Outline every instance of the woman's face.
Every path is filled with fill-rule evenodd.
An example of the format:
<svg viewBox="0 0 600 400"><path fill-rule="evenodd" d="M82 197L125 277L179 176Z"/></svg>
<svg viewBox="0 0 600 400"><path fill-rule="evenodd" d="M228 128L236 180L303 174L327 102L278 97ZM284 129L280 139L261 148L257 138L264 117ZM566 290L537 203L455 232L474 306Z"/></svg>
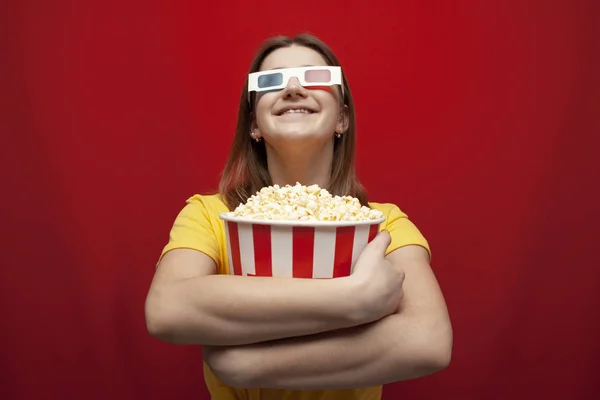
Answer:
<svg viewBox="0 0 600 400"><path fill-rule="evenodd" d="M257 136L263 137L266 142L275 146L279 143L303 141L313 141L324 142L332 139L336 130L343 133L347 128L347 107L340 107L339 91L338 87L312 87L306 88L301 86L297 78L291 77L286 87L280 91L259 93L256 98L253 131ZM328 65L319 53L309 48L295 45L290 47L282 48L276 50L266 57L261 66L261 71L274 69L307 66L323 66ZM303 112L291 112L290 109L303 109Z"/></svg>

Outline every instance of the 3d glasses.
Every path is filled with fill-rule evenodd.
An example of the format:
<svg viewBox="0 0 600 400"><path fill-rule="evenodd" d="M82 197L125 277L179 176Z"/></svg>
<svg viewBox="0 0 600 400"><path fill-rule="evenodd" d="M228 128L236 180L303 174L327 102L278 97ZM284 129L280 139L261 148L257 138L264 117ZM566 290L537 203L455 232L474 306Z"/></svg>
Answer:
<svg viewBox="0 0 600 400"><path fill-rule="evenodd" d="M342 96L344 93L341 67L337 66L309 66L307 67L288 68L262 71L249 74L248 79L248 93L255 92L260 92L281 90L287 86L288 82L291 77L296 77L303 87L312 87L340 85L342 90Z"/></svg>

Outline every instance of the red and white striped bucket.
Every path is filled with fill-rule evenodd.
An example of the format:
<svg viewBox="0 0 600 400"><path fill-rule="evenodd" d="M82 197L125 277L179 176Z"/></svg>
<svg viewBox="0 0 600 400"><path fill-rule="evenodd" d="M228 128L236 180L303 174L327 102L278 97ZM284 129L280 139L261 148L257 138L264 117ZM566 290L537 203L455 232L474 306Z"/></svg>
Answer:
<svg viewBox="0 0 600 400"><path fill-rule="evenodd" d="M223 213L220 217L224 222L226 234L230 274L246 276L265 276L299 278L332 278L349 276L360 254L369 242L378 234L380 224L386 219L362 221L301 221L259 220L236 217Z"/></svg>

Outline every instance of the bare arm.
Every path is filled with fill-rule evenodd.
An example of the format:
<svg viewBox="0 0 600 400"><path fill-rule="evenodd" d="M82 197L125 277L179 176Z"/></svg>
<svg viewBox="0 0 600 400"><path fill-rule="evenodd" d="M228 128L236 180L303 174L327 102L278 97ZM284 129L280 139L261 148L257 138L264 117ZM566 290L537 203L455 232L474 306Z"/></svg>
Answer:
<svg viewBox="0 0 600 400"><path fill-rule="evenodd" d="M300 338L295 338L254 345L224 348L205 348L205 358L217 376L231 386L313 390L358 388L385 384L424 376L445 368L450 361L452 344L452 331L445 303L436 280L429 266L426 252L421 247L409 246L392 252L387 258L393 268L402 268L407 276L404 282L405 294L398 312L379 321L362 326Z"/></svg>
<svg viewBox="0 0 600 400"><path fill-rule="evenodd" d="M370 303L362 300L367 297L356 295L356 280L348 278L328 279L330 280L250 277L223 275L214 275L216 267L213 260L201 252L185 249L176 249L165 254L158 267L146 300L146 319L149 332L160 339L175 343L211 345L237 345L254 343L296 336L308 335L367 323L387 315L381 306L376 303L380 298ZM377 307L368 307L372 303Z"/></svg>

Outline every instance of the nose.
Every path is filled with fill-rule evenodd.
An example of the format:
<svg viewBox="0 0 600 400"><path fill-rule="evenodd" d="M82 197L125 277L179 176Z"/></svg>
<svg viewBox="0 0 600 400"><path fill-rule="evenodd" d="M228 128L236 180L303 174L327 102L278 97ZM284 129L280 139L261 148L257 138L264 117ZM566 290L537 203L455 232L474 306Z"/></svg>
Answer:
<svg viewBox="0 0 600 400"><path fill-rule="evenodd" d="M285 98L302 98L307 96L307 90L300 84L299 80L295 77L291 77L288 82L287 85L282 92L282 96Z"/></svg>

